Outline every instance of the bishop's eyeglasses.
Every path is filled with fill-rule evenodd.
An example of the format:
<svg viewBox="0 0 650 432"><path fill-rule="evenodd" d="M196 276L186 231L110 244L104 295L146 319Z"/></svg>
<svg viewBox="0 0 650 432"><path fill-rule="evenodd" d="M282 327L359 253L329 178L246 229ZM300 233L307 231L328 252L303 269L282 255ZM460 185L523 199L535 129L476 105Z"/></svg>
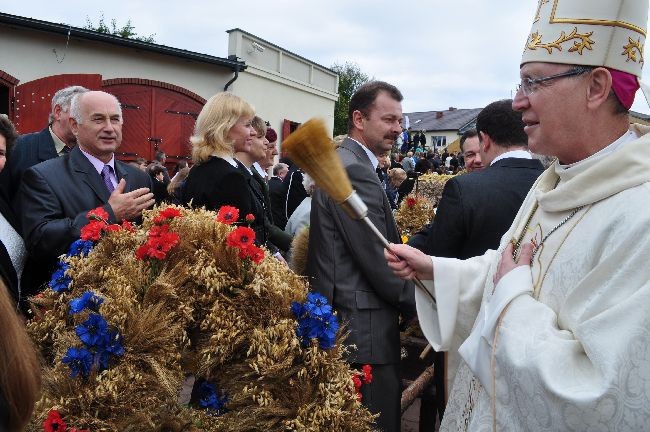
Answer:
<svg viewBox="0 0 650 432"><path fill-rule="evenodd" d="M528 96L540 88L539 84L556 79L580 75L591 71L593 69L589 67L578 67L568 71L544 77L536 78L522 78L520 84L516 88L516 94L522 92L524 96Z"/></svg>

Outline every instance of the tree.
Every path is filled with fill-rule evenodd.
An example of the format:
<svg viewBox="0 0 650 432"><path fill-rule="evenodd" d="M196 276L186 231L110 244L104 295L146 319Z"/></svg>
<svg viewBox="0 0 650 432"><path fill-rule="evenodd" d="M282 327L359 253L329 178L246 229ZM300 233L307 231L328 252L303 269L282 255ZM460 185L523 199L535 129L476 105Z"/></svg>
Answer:
<svg viewBox="0 0 650 432"><path fill-rule="evenodd" d="M348 114L349 102L352 96L358 88L370 79L366 74L361 71L360 67L355 63L347 62L343 65L335 64L330 68L339 74L339 83L338 87L339 99L335 104L334 119L334 136L346 134L348 130Z"/></svg>
<svg viewBox="0 0 650 432"><path fill-rule="evenodd" d="M105 21L104 13L102 12L98 23L96 26L87 15L86 20L86 25L82 28L95 31L102 33L110 34L122 37L141 41L149 43L153 43L155 42L154 38L155 34L147 36L138 36L134 29L136 28L131 24L131 20L128 20L124 26L118 28L116 20L112 18L110 28Z"/></svg>

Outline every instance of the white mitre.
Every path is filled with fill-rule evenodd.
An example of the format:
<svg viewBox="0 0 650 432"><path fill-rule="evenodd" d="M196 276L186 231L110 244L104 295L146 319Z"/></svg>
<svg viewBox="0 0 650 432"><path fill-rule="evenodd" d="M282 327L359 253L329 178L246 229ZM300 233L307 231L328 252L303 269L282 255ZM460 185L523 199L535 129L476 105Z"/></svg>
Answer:
<svg viewBox="0 0 650 432"><path fill-rule="evenodd" d="M526 43L521 63L536 62L558 63L574 65L602 66L632 74L640 78L644 60L643 52L646 36L648 9L648 0L539 0L531 31Z"/></svg>

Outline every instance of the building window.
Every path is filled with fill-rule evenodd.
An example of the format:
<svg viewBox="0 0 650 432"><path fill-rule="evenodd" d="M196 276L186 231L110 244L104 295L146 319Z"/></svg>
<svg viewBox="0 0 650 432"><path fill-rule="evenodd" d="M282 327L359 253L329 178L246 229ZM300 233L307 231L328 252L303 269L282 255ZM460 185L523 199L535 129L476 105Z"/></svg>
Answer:
<svg viewBox="0 0 650 432"><path fill-rule="evenodd" d="M444 147L447 145L446 140L446 136L432 136L431 138L432 142L432 146L436 147L434 148Z"/></svg>

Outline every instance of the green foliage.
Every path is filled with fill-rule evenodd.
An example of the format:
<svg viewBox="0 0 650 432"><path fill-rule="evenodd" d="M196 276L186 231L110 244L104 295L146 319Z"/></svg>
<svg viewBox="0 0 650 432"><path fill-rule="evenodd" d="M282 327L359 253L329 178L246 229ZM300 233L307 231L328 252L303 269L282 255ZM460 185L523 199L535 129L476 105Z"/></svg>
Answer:
<svg viewBox="0 0 650 432"><path fill-rule="evenodd" d="M355 63L347 62L343 65L335 64L330 68L339 74L339 83L338 87L339 99L335 104L334 121L334 136L348 133L348 112L349 102L352 96L359 87L370 80L369 76L361 71L360 67Z"/></svg>
<svg viewBox="0 0 650 432"><path fill-rule="evenodd" d="M102 33L110 34L122 37L141 41L149 43L155 43L154 34L147 36L138 36L133 25L129 19L124 26L118 27L116 19L112 19L109 26L105 20L104 14L102 11L99 21L96 25L92 22L88 16L86 18L86 25L82 28L95 31Z"/></svg>

